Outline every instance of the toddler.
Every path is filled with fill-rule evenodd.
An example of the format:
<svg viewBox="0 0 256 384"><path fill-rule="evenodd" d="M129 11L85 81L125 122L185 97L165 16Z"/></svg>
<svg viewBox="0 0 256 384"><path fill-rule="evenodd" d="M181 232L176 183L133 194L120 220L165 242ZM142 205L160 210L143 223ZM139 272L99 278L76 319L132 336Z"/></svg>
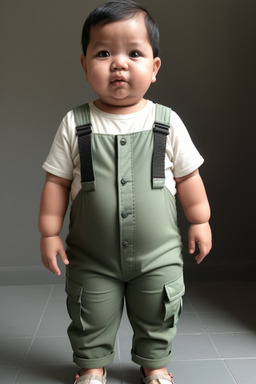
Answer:
<svg viewBox="0 0 256 384"><path fill-rule="evenodd" d="M211 249L210 210L204 186L198 170L203 161L179 116L168 108L147 100L144 96L151 84L155 82L161 63L159 56L159 34L157 26L145 8L130 0L115 0L94 9L85 22L82 33L83 54L80 58L86 79L97 95L97 100L75 108L64 117L43 167L47 173L40 204L39 227L41 235L41 252L44 265L55 274L60 275L57 259L58 254L66 267L67 308L72 321L68 329L68 333L74 354L74 360L81 369L74 382L84 384L106 384L106 366L113 361L115 340L119 326L125 301L130 322L133 329L132 360L141 366L141 377L144 384L173 383L173 376L168 374L166 367L171 360L172 344L182 307L182 297L184 293L182 245L177 223L175 198L176 192L190 225L189 232L189 253L194 254L198 244L198 252L195 256L197 263L201 262ZM70 217L70 225L65 248L59 236L70 197L72 202Z"/></svg>

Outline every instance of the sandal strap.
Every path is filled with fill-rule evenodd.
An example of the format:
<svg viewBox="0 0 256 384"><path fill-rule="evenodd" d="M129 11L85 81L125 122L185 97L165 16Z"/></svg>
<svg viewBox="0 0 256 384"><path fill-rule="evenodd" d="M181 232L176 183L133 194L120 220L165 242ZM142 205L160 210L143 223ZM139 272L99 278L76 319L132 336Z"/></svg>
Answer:
<svg viewBox="0 0 256 384"><path fill-rule="evenodd" d="M170 383L174 384L172 376L168 375L151 375L153 376L149 376L144 379L144 384L150 384L148 383L157 384L166 384ZM156 383L153 383L154 382Z"/></svg>
<svg viewBox="0 0 256 384"><path fill-rule="evenodd" d="M143 383L146 384L150 384L148 383L155 384L167 384L169 383L174 384L173 377L173 375L171 374L155 375L147 376L147 377L145 376L143 368L141 366L141 378Z"/></svg>
<svg viewBox="0 0 256 384"><path fill-rule="evenodd" d="M78 373L75 377L75 381L74 384L105 384L106 382L106 377L107 373L105 367L103 371L103 376L89 375L85 375L79 376Z"/></svg>

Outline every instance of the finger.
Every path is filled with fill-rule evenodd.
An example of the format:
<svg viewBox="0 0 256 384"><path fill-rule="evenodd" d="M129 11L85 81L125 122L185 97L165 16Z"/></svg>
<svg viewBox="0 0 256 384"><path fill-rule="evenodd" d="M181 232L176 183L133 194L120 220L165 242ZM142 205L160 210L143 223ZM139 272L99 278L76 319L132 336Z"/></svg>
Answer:
<svg viewBox="0 0 256 384"><path fill-rule="evenodd" d="M195 258L195 259L197 262L197 264L200 264L202 262L206 255L203 255L199 253Z"/></svg>
<svg viewBox="0 0 256 384"><path fill-rule="evenodd" d="M199 248L199 254L196 255L195 259L197 262L197 264L200 264L207 255L208 253L207 247L205 246L201 246L203 245L198 244Z"/></svg>
<svg viewBox="0 0 256 384"><path fill-rule="evenodd" d="M192 254L195 252L196 248L196 243L193 239L189 239L188 248L189 253Z"/></svg>
<svg viewBox="0 0 256 384"><path fill-rule="evenodd" d="M64 249L62 249L59 251L59 255L62 261L65 265L68 265L69 263L69 261L66 253Z"/></svg>
<svg viewBox="0 0 256 384"><path fill-rule="evenodd" d="M58 276L62 275L61 274L61 272L57 264L57 262L52 265L50 270L55 274Z"/></svg>
<svg viewBox="0 0 256 384"><path fill-rule="evenodd" d="M58 276L62 275L61 274L61 272L58 266L56 257L53 258L53 259L49 261L49 266L48 268L50 271Z"/></svg>

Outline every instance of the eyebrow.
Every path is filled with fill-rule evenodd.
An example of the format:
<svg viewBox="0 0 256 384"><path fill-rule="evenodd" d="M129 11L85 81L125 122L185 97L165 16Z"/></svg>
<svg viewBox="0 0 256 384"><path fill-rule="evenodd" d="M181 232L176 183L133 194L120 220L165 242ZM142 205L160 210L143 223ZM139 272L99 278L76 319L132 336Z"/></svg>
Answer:
<svg viewBox="0 0 256 384"><path fill-rule="evenodd" d="M91 46L95 49L97 49L101 47L107 46L113 42L110 41L98 41Z"/></svg>
<svg viewBox="0 0 256 384"><path fill-rule="evenodd" d="M92 48L96 50L102 48L106 47L107 49L112 43L112 41L110 40L107 40L103 41L99 41L95 42L92 46ZM135 41L129 42L127 45L131 47L134 47L142 49L144 46L144 41L140 41L136 40Z"/></svg>

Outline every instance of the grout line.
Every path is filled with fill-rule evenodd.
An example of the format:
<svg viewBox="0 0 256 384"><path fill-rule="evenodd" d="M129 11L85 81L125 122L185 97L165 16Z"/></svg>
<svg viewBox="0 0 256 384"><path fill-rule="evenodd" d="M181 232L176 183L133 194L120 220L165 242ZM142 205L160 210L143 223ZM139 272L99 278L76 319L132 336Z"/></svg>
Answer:
<svg viewBox="0 0 256 384"><path fill-rule="evenodd" d="M52 288L49 294L48 298L44 307L40 318L36 329L34 335L32 339L29 347L23 362L18 373L14 382L14 384L16 384L18 379L19 379L23 366L26 365L26 362L30 351L34 342L37 333L43 318L45 312L49 302L52 296L52 294L54 290L55 286L53 285L52 284Z"/></svg>
<svg viewBox="0 0 256 384"><path fill-rule="evenodd" d="M40 318L36 329L33 337L29 348L24 360L24 363L26 363L28 356L33 344L36 337L36 335L40 326L44 315L49 302L52 296L53 291L54 291L55 286L53 285L48 297L48 298L44 307Z"/></svg>
<svg viewBox="0 0 256 384"><path fill-rule="evenodd" d="M176 336L191 336L196 335L194 336L203 335L227 335L248 334L256 333L256 331L230 331L226 332L222 331L210 332L204 331L206 332L201 331L203 332L185 332L187 333L182 332L178 332Z"/></svg>
<svg viewBox="0 0 256 384"><path fill-rule="evenodd" d="M243 360L245 361L250 360L254 360L256 359L256 355L255 357L228 357L210 358L204 358L186 359L178 359L173 358L172 362L187 362L210 361L223 361L221 362L228 361L238 361Z"/></svg>
<svg viewBox="0 0 256 384"><path fill-rule="evenodd" d="M233 379L235 384L243 384L241 383L240 383L236 380L228 366L226 362L227 361L223 361L223 363L225 366L232 379Z"/></svg>
<svg viewBox="0 0 256 384"><path fill-rule="evenodd" d="M17 366L19 367L16 377L14 379L13 384L15 384L16 383L22 369L22 365Z"/></svg>
<svg viewBox="0 0 256 384"><path fill-rule="evenodd" d="M213 341L210 334L208 334L209 339L218 355L221 357L221 355L217 347Z"/></svg>

